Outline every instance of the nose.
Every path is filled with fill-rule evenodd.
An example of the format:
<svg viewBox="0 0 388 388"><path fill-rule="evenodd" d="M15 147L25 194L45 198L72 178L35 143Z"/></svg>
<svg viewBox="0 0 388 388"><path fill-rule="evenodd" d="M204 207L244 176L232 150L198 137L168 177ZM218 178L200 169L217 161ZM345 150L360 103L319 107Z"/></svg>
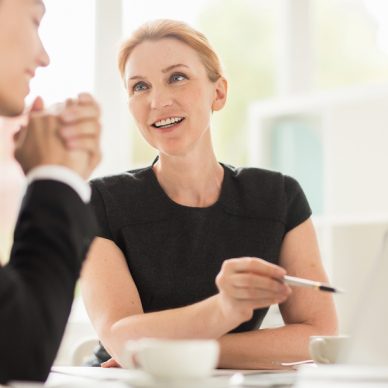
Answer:
<svg viewBox="0 0 388 388"><path fill-rule="evenodd" d="M152 109L159 109L167 107L172 105L172 97L170 91L166 89L168 88L163 87L159 88L154 87L151 92L150 95L150 104Z"/></svg>
<svg viewBox="0 0 388 388"><path fill-rule="evenodd" d="M38 66L43 67L49 66L50 60L49 56L41 40L39 42L40 45L39 50L40 48L39 53L37 63L38 61Z"/></svg>

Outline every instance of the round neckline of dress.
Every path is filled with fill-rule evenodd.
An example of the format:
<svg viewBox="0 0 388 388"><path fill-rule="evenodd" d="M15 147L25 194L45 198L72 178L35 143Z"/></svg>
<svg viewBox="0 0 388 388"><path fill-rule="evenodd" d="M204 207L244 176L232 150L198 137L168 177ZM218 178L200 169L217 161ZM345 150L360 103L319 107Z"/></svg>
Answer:
<svg viewBox="0 0 388 388"><path fill-rule="evenodd" d="M222 182L221 187L220 193L216 201L212 204L208 206L204 207L199 207L183 205L176 202L169 197L160 184L154 171L152 168L157 159L156 159L149 168L150 173L152 176L152 180L158 190L165 201L171 205L177 208L192 210L197 211L204 211L212 209L216 207L221 203L221 199L224 195L227 177L227 170L224 164L220 162L219 163L224 170L224 174Z"/></svg>

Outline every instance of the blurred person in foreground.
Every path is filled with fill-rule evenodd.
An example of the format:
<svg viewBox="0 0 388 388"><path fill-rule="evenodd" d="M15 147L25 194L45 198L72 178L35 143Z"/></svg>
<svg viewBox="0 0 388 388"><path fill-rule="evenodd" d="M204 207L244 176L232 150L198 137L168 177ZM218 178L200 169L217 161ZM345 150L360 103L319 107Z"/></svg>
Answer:
<svg viewBox="0 0 388 388"><path fill-rule="evenodd" d="M28 186L23 200L14 233L14 241L8 264L0 268L0 384L12 380L33 380L44 381L47 377L59 347L73 300L74 289L82 263L95 232L95 219L89 207L90 189L85 181L100 160L99 141L100 127L98 106L91 96L84 93L57 106L55 112L45 110L43 100L38 96L26 113L24 100L29 92L29 84L37 68L47 66L49 58L41 42L38 29L46 8L41 0L0 0L0 116L15 117L25 113L25 123L15 135L15 156L27 177Z"/></svg>

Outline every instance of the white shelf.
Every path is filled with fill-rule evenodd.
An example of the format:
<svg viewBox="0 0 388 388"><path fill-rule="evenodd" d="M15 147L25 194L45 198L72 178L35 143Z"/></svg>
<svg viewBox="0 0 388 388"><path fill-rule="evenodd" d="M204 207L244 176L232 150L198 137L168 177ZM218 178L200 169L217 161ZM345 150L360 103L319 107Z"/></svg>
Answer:
<svg viewBox="0 0 388 388"><path fill-rule="evenodd" d="M386 224L388 228L388 214L353 214L349 215L324 215L312 216L315 227L343 227L361 225Z"/></svg>
<svg viewBox="0 0 388 388"><path fill-rule="evenodd" d="M310 184L311 193L318 194L315 199L320 213L312 217L317 231L318 239L324 264L334 284L349 291L344 296L336 298L339 310L341 332L346 332L351 320L354 307L358 298L358 291L379 251L383 235L388 228L388 83L375 85L367 85L323 93L285 98L251 104L249 114L248 161L250 165L273 169L272 163L280 159L285 167L294 166L301 169L301 175L306 184L300 182L305 189ZM320 167L319 171L303 168L309 165L309 152L304 152L304 133L313 134L314 145L318 144L319 153L312 155L312 159L319 155L319 162L311 165ZM298 159L286 161L293 157ZM300 177L294 176L300 181Z"/></svg>
<svg viewBox="0 0 388 388"><path fill-rule="evenodd" d="M316 112L320 113L328 108L357 103L362 103L367 100L374 99L387 98L388 83L377 83L351 87L349 88L337 89L333 91L316 93L279 98L263 101L258 101L251 104L249 110L249 117L253 125L257 124L257 120L287 115L292 115L305 114L309 112Z"/></svg>

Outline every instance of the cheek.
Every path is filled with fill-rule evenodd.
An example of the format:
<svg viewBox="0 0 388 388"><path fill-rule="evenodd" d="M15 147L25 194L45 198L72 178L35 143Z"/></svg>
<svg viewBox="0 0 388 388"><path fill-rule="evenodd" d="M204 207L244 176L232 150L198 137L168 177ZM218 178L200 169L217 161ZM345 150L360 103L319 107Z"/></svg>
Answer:
<svg viewBox="0 0 388 388"><path fill-rule="evenodd" d="M207 120L208 117L210 117L212 111L212 107L213 99L211 94L209 90L201 88L199 88L194 91L193 92L191 98L191 103L194 108L197 112L197 114Z"/></svg>
<svg viewBox="0 0 388 388"><path fill-rule="evenodd" d="M140 104L138 100L134 98L135 99L130 99L128 106L129 106L129 110L136 122L140 124L143 120L142 121L144 114L144 109L142 109L142 104Z"/></svg>
<svg viewBox="0 0 388 388"><path fill-rule="evenodd" d="M214 84L209 81L204 84L201 85L201 87L196 88L196 92L197 96L196 97L205 104L208 105L209 109L211 109L211 106L213 102L215 95L215 89Z"/></svg>
<svg viewBox="0 0 388 388"><path fill-rule="evenodd" d="M130 113L134 119L135 122L138 129L143 136L148 140L147 121L146 109L144 108L144 104L142 104L139 100L135 98L136 99L131 99L128 104Z"/></svg>
<svg viewBox="0 0 388 388"><path fill-rule="evenodd" d="M197 103L200 101L202 101L205 96L205 92L203 88L199 87L193 87L185 89L182 90L183 94L183 96L181 96L190 102L196 101Z"/></svg>
<svg viewBox="0 0 388 388"><path fill-rule="evenodd" d="M0 49L2 53L6 53L6 58L0 58L1 64L2 76L3 78L5 73L8 76L12 74L16 71L18 71L21 66L21 62L22 62L25 55L25 44L21 44L17 36L16 35L15 39L9 39L6 41L2 41L0 45ZM23 50L19 49L23 46Z"/></svg>
<svg viewBox="0 0 388 388"><path fill-rule="evenodd" d="M186 90L182 88L176 96L176 101L190 111L195 113L197 117L210 115L212 110L212 98L210 90L206 88L200 86L194 88L192 87Z"/></svg>

